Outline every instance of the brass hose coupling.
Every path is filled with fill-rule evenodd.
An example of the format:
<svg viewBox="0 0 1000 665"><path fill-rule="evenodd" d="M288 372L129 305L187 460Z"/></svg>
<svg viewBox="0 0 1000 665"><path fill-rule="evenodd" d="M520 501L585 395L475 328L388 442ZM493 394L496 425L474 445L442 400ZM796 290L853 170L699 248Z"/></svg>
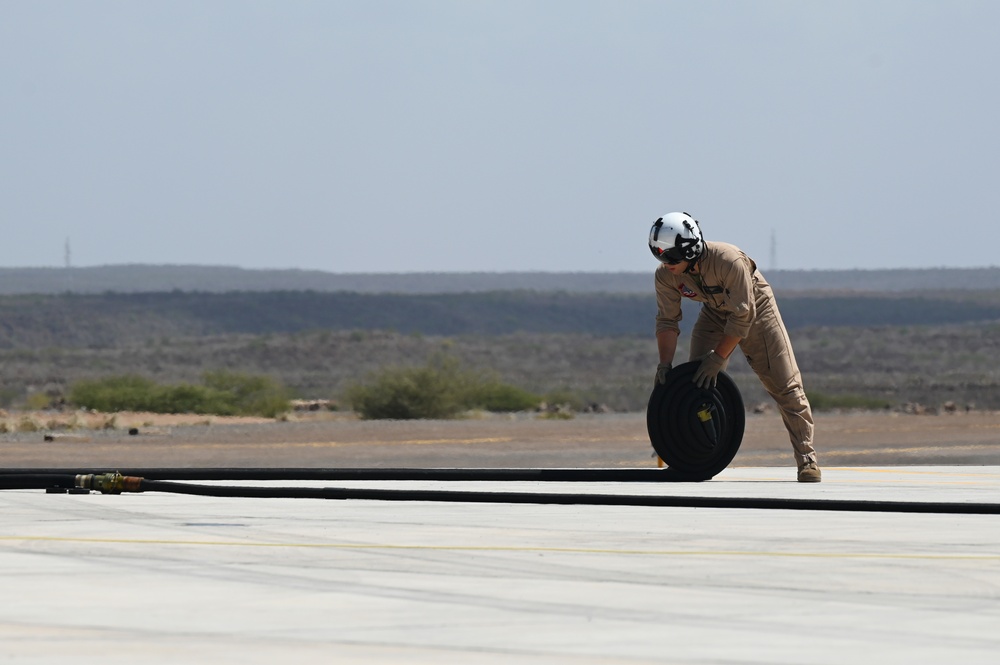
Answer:
<svg viewBox="0 0 1000 665"><path fill-rule="evenodd" d="M140 487L143 479L140 477L124 476L117 472L103 474L78 474L75 478L75 486L82 489L97 490L104 494L119 494L123 492L141 492Z"/></svg>

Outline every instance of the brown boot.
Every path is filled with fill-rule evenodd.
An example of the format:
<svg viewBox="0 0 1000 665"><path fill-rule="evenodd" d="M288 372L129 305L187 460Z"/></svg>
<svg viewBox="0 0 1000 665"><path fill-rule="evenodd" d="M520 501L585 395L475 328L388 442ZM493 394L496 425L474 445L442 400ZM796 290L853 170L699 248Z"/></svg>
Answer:
<svg viewBox="0 0 1000 665"><path fill-rule="evenodd" d="M798 482L821 482L822 474L816 462L810 461L799 466L797 478Z"/></svg>

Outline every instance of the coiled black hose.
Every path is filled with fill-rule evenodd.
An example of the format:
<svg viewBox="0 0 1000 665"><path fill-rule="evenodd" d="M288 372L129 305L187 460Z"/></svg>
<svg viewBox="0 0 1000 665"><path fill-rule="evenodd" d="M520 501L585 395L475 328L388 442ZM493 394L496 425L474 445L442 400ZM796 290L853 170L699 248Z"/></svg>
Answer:
<svg viewBox="0 0 1000 665"><path fill-rule="evenodd" d="M700 388L692 382L700 362L692 361L673 368L668 374L664 383L656 385L650 397L647 408L647 428L652 446L677 480L700 481L710 479L726 468L735 456L742 441L745 425L745 412L742 397L735 383L724 371L719 373L716 387L707 389Z"/></svg>

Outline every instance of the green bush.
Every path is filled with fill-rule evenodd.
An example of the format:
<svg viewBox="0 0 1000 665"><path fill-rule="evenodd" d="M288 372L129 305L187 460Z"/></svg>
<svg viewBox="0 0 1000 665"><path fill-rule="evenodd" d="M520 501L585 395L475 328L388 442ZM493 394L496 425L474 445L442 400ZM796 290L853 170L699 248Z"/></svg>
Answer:
<svg viewBox="0 0 1000 665"><path fill-rule="evenodd" d="M368 384L355 384L347 390L347 397L356 412L364 419L432 419L453 417L465 408L465 402L462 397L462 388L469 380L457 369L457 363L450 360L437 360L426 366L406 368L396 367L385 368L373 376Z"/></svg>
<svg viewBox="0 0 1000 665"><path fill-rule="evenodd" d="M372 375L367 383L351 385L345 394L358 415L365 419L435 419L452 418L464 411L478 408L493 411L516 411L537 406L539 399L527 392L460 368L457 359L439 355L423 367L390 367Z"/></svg>
<svg viewBox="0 0 1000 665"><path fill-rule="evenodd" d="M75 383L70 389L68 400L77 406L104 412L127 411L152 411L154 393L157 387L152 380L134 375L119 375L96 380L86 380Z"/></svg>
<svg viewBox="0 0 1000 665"><path fill-rule="evenodd" d="M96 380L82 381L73 385L69 394L69 402L77 406L104 412L131 411L147 411L157 413L187 413L225 415L253 415L273 417L289 409L289 398L287 392L281 385L269 378L224 372L209 372L204 375L204 385L181 384L175 385L159 385L149 379L134 375L119 375Z"/></svg>
<svg viewBox="0 0 1000 665"><path fill-rule="evenodd" d="M154 390L151 402L152 406L149 410L160 413L187 413L229 415L236 415L237 411L233 402L224 395L208 387L188 384L169 386L159 386Z"/></svg>
<svg viewBox="0 0 1000 665"><path fill-rule="evenodd" d="M223 395L233 406L235 415L261 415L267 417L274 417L290 409L290 394L278 381L266 376L245 374L220 370L207 372L203 376L203 381L207 387Z"/></svg>
<svg viewBox="0 0 1000 665"><path fill-rule="evenodd" d="M493 412L512 412L528 410L537 407L541 401L539 396L514 386L497 382L487 382L473 388L470 395L473 408L477 407Z"/></svg>

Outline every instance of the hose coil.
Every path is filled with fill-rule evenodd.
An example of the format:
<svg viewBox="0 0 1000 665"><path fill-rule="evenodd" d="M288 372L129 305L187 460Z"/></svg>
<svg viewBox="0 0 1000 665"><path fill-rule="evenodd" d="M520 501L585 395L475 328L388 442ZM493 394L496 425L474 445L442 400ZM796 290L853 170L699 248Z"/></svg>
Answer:
<svg viewBox="0 0 1000 665"><path fill-rule="evenodd" d="M742 397L736 385L728 374L720 371L715 388L702 389L692 382L700 362L692 361L674 367L667 375L665 382L654 387L647 406L647 429L652 446L677 480L698 481L710 479L726 468L738 452L745 430L745 412Z"/></svg>

